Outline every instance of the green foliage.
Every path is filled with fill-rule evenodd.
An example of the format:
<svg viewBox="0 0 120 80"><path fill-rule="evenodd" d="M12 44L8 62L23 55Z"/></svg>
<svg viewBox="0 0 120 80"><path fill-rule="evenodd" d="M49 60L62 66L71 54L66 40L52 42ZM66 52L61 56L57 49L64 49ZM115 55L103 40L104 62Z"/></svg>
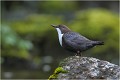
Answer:
<svg viewBox="0 0 120 80"><path fill-rule="evenodd" d="M12 56L22 58L26 58L26 59L30 57L31 56L28 51L29 50L33 49L34 48L35 48L31 42L32 40L36 41L41 37L45 37L47 32L51 30L53 28L49 25L54 24L59 24L63 21L61 21L61 17L58 17L50 15L38 15L34 14L34 15L29 16L24 20L20 20L8 23L8 25L9 25L11 26L2 25L1 31L2 33L2 56ZM21 38L25 38L29 36L30 34L30 39L26 40ZM50 33L51 35L52 37L52 33Z"/></svg>
<svg viewBox="0 0 120 80"><path fill-rule="evenodd" d="M106 10L102 9L91 9L81 12L77 12L76 15L75 20L71 23L72 29L83 33L84 34L88 36L92 36L91 35L94 37L102 35L100 34L103 33L108 35L111 31L115 31L115 34L118 34L118 24L119 24L118 20L119 22L118 18L119 20L118 16ZM90 31L87 31L88 30Z"/></svg>
<svg viewBox="0 0 120 80"><path fill-rule="evenodd" d="M50 76L48 80L55 79L56 79L58 74L61 73L66 73L68 72L61 67L59 67L55 69L54 73Z"/></svg>
<svg viewBox="0 0 120 80"><path fill-rule="evenodd" d="M32 40L36 42L38 40L42 39L42 37L46 37L47 32L53 29L50 25L53 24L58 24L62 23L61 18L62 17L58 17L50 15L41 15L43 14L39 15L34 14L29 16L24 20L20 20L8 23L10 26L11 27L4 25L2 25L2 49L3 47L2 52L2 56L11 56L23 58L29 58L30 56L30 55L28 51L29 50L33 49L35 48L31 42ZM30 34L30 38L28 38L28 40L23 39L21 38L25 38L29 36ZM53 33L52 32L50 33L51 37L53 37L52 35Z"/></svg>
<svg viewBox="0 0 120 80"><path fill-rule="evenodd" d="M111 59L112 55L117 58L118 56L119 51L118 53L119 48L118 50L119 38L118 40L119 36L119 19L118 15L107 10L103 9L102 9L96 8L98 9L90 9L85 11L79 12L76 13L75 18L71 23L71 24L68 25L71 26L71 29L77 32L79 32L83 35L89 38L90 39L96 40L100 40L105 42L105 45L100 48L93 49L87 54L91 53L97 56L100 54L104 56L105 58L105 55L107 59Z"/></svg>
<svg viewBox="0 0 120 80"><path fill-rule="evenodd" d="M16 34L17 33L13 31L10 27L6 25L2 25L1 30L0 29L2 36L1 35L2 44L1 42L2 48L2 56L13 56L23 58L28 58L29 56L28 50L32 49L33 47L33 45L30 41L22 39Z"/></svg>
<svg viewBox="0 0 120 80"><path fill-rule="evenodd" d="M111 12L104 9L100 9L98 8L96 9L90 9L80 12L79 11L75 13L75 17L72 22L68 22L70 23L66 26L68 26L74 31L79 32L83 35L89 38L90 39L96 40L100 40L105 42L105 45L99 48L93 49L90 50L92 51L87 54L92 53L91 55L94 57L101 55L100 58L102 55L102 58L106 57L108 59L106 60L111 60L113 55L116 59L118 56L118 45L119 41L118 37L119 33L118 29L119 31L118 23L119 25L119 20L118 16L114 13ZM11 27L16 33L11 33L13 34L15 34L18 33L20 36L21 34L23 38L30 36L30 41L20 40L20 42L16 44L23 48L24 47L31 47L28 45L31 45L31 40L34 40L36 43L41 41L39 40L43 38L43 37L47 37L47 40L49 37L49 42L48 40L46 41L51 43L49 44L48 44L44 47L51 45L50 49L52 49L52 46L54 43L55 38L53 38L54 36L54 32L56 32L51 30L55 30L49 25L54 24L68 24L65 22L63 22L63 20L61 16L50 15L46 14L34 14L27 16L24 20L20 20L12 22L10 24ZM4 43L8 44L15 45L16 42L19 42L15 40L17 39L18 40L21 38L17 38L10 34L9 35L5 35L6 37L9 36L9 38L2 41L6 41L6 40L8 41ZM23 43L27 43L27 45L25 44ZM5 32L4 30L3 32ZM47 2L46 3L47 5ZM48 36L49 35L51 36ZM57 37L56 38L57 40ZM111 43L113 44L110 44Z"/></svg>
<svg viewBox="0 0 120 80"><path fill-rule="evenodd" d="M62 13L76 10L78 7L77 8L77 3L72 1L44 1L46 2L42 2L40 5L40 10L41 8L44 9L45 12L56 13ZM57 6L57 7L56 8L56 6Z"/></svg>
<svg viewBox="0 0 120 80"><path fill-rule="evenodd" d="M29 16L24 20L18 21L16 21L12 23L10 23L13 29L18 33L22 35L32 35L38 37L42 36L48 31L52 29L53 28L49 25L54 24L58 24L62 23L61 18L61 17L54 16L50 15L40 14L41 15L34 14Z"/></svg>
<svg viewBox="0 0 120 80"><path fill-rule="evenodd" d="M32 1L34 2L24 1L23 2L15 1L9 2L9 6L7 2L3 1L1 5L2 5L2 16L1 14L2 20L2 24L8 24L6 25L2 25L0 31L2 34L0 37L2 42L1 43L1 50L2 58L1 62L7 64L9 63L5 63L4 56L7 56L8 58L12 56L18 58L22 58L26 59L30 58L29 61L32 66L32 67L38 65L36 66L41 69L45 62L42 60L41 56L48 56L48 55L53 57L53 63L51 63L52 67L52 68L57 65L57 61L62 58L66 56L66 55L69 56L70 52L64 52L66 51L60 47L59 43L56 30L49 25L53 24L57 25L59 24L63 24L67 25L71 29L76 32L78 32L85 36L89 38L89 39L100 40L105 42L105 45L100 47L83 52L83 56L90 56L95 57L101 59L101 58L105 60L105 59L112 62L118 64L118 58L119 54L118 50L119 44L118 36L119 34L118 30L119 30L118 26L119 22L118 21L118 17L116 14L104 9L100 9L96 8L96 9L91 8L93 9L88 8L88 10L86 10L86 2L70 1ZM40 78L45 78L48 74L49 76L49 72L46 72L46 75L39 69L37 73L32 70L33 74L29 73L27 73L29 76L25 77L26 78L35 78L39 77ZM24 72L23 72L19 74L13 73L16 75L15 76L11 78L24 78L24 77L26 73ZM58 68L58 70L56 70L55 74L51 75L51 78L56 78L56 73L62 72L60 71L62 70ZM14 61L15 65L18 65L18 61ZM5 66L7 70L10 69L9 66ZM111 3L104 6L106 7L111 5ZM99 2L96 4L100 6ZM83 11L77 11L79 10L85 10ZM6 77L3 74L4 78ZM91 4L87 6L89 6L92 4L90 3ZM55 59L60 58L57 60ZM27 67L30 68L31 70L31 67ZM2 70L5 71L5 69ZM67 22L64 21L66 20ZM29 52L30 49L30 54ZM89 54L87 55L84 54ZM11 58L10 59L12 62ZM14 66L13 69L15 68Z"/></svg>
<svg viewBox="0 0 120 80"><path fill-rule="evenodd" d="M93 49L90 50L92 51L87 54L92 53L91 55L94 57L101 55L100 58L102 55L102 59L104 57L108 58L106 59L111 61L113 54L115 58L118 58L118 48L119 38L118 40L119 30L118 23L119 25L119 19L117 15L116 14L104 9L98 9L100 8L95 9L90 9L80 12L79 11L75 13L75 17L72 22L68 22L70 23L66 26L68 26L74 31L79 32L83 35L89 38L90 39L96 40L100 40L105 42L105 45L99 48ZM9 23L11 27L16 33L12 33L12 35L8 33L9 34L5 35L7 39L3 40L5 44L10 44L13 46L17 45L22 48L26 48L22 50L25 50L29 48L31 44L31 40L35 41L36 43L40 43L40 39L44 38L43 37L47 38L46 40L47 43L50 42L50 44L45 45L46 49L47 49L46 45L47 46L51 45L50 49L52 50L52 49L54 42L55 38L53 38L54 36L54 32L56 32L51 30L55 30L49 25L54 24L68 24L65 22L63 22L63 20L61 16L50 15L46 14L34 14L27 16L24 20L20 20ZM20 42L18 42L19 40L21 38L17 38L13 35L17 35L15 34L17 33L23 37L24 38L26 37L30 37L29 41L24 40L20 40ZM5 32L9 32L7 31L2 31ZM49 37L49 41L47 40ZM27 45L25 44L23 43L27 43ZM5 28L4 26L3 30ZM16 41L17 39L18 41ZM22 53L24 53L23 51ZM47 5L47 2L46 3ZM49 35L51 36L48 36ZM56 38L57 40L57 37ZM110 44L111 43L113 44Z"/></svg>

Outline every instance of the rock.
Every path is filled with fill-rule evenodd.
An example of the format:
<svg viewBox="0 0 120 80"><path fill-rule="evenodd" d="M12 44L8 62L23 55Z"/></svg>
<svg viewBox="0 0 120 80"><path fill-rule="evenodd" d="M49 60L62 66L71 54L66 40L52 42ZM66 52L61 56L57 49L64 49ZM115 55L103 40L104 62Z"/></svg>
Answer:
<svg viewBox="0 0 120 80"><path fill-rule="evenodd" d="M54 73L54 75L57 77L53 77L59 80L60 80L63 79L61 80L77 79L84 79L82 80L91 79L119 79L120 73L120 67L117 65L111 63L107 61L100 60L95 58L90 57L86 57L72 56L73 57L69 57L65 59L61 62L59 66L62 71L59 70L59 72L56 71L57 74ZM48 79L53 79L52 77Z"/></svg>

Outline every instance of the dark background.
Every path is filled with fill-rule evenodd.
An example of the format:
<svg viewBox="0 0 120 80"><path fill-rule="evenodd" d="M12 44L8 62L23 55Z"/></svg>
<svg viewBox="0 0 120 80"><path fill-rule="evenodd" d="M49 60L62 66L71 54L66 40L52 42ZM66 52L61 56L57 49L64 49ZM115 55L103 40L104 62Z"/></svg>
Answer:
<svg viewBox="0 0 120 80"><path fill-rule="evenodd" d="M118 8L119 2L117 1L1 1L1 30L0 30L2 34L1 37L1 75L2 79L48 79L49 76L53 73L54 69L58 66L60 61L67 57L76 55L73 53L67 51L62 48L59 44L58 38L56 30L52 27L49 25L53 24L57 25L60 24L64 24L74 31L79 33L93 40L100 40L105 42L105 46L98 46L82 53L83 56L90 57L94 57L103 60L105 60L118 65L119 63L119 10L119 6Z"/></svg>

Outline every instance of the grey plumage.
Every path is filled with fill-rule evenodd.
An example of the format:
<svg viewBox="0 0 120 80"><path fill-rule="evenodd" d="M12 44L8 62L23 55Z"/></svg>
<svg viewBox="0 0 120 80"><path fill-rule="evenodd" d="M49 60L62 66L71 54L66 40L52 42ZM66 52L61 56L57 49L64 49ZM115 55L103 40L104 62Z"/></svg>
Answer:
<svg viewBox="0 0 120 80"><path fill-rule="evenodd" d="M72 32L67 26L63 25L56 25L58 26L52 25L55 29L56 28L59 35L59 41L61 45L61 46L70 51L77 53L77 55L80 55L81 57L81 52L89 49L97 45L101 45L105 44L101 41L94 41L90 40L83 36L75 32Z"/></svg>
<svg viewBox="0 0 120 80"><path fill-rule="evenodd" d="M104 43L101 41L94 41L90 40L83 36L77 33L73 32L68 32L64 34L63 37L63 47L67 48L66 49L74 52L79 51L81 52L93 47L97 45L101 45Z"/></svg>

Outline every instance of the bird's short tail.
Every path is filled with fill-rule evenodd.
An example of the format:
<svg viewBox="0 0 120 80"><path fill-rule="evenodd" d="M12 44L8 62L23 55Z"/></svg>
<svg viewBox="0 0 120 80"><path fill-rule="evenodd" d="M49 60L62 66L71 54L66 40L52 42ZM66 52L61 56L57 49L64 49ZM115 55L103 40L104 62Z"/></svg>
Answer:
<svg viewBox="0 0 120 80"><path fill-rule="evenodd" d="M104 42L102 41L94 41L93 44L96 45L104 45Z"/></svg>

